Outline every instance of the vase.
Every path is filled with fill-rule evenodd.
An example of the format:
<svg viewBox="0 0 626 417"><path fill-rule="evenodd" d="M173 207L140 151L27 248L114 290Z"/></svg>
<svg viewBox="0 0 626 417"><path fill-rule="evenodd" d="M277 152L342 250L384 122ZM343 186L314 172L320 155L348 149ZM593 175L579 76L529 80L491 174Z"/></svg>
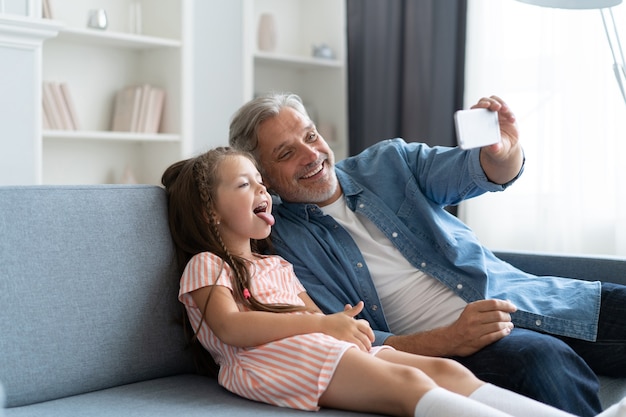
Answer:
<svg viewBox="0 0 626 417"><path fill-rule="evenodd" d="M87 26L90 28L104 30L108 27L108 21L107 14L105 9L96 9L94 10L90 10L88 20Z"/></svg>
<svg viewBox="0 0 626 417"><path fill-rule="evenodd" d="M275 50L276 46L276 30L275 19L273 15L269 13L264 13L260 15L258 30L258 47L260 51L271 52Z"/></svg>

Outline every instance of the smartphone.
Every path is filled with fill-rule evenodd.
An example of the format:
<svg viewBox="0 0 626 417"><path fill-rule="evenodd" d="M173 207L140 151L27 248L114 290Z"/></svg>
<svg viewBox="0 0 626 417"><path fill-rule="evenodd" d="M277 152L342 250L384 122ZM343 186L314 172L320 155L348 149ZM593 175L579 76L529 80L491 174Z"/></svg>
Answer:
<svg viewBox="0 0 626 417"><path fill-rule="evenodd" d="M461 149L468 149L486 146L501 142L501 136L497 112L481 108L481 109L462 110L455 112L454 117L458 144Z"/></svg>

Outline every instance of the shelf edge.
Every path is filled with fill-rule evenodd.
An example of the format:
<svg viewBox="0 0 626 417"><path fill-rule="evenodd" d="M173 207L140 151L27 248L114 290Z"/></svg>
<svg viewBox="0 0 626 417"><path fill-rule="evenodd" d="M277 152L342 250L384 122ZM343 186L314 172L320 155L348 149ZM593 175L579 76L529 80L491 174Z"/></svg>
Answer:
<svg viewBox="0 0 626 417"><path fill-rule="evenodd" d="M128 132L96 131L81 131L53 130L44 130L41 136L45 139L65 139L72 140L101 141L139 142L181 142L181 135L177 134L160 133L155 134Z"/></svg>
<svg viewBox="0 0 626 417"><path fill-rule="evenodd" d="M87 43L100 43L100 44L139 49L160 48L168 47L173 48L181 47L182 43L180 40L128 33L91 29L69 28L65 27L61 29L57 38L61 41L71 41Z"/></svg>

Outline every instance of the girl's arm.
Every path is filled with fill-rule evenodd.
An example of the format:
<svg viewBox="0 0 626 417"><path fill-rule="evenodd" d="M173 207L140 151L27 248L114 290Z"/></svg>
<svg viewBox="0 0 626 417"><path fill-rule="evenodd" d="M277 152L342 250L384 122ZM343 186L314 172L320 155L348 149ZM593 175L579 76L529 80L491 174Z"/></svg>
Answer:
<svg viewBox="0 0 626 417"><path fill-rule="evenodd" d="M231 292L228 288L217 285L202 288L191 292L192 298L204 315L207 323L218 338L223 342L230 345L240 347L253 347L295 335L319 332L327 334L338 339L354 343L363 350L368 351L374 338L373 333L367 321L353 319L363 308L362 302L345 311L329 315L317 314L291 314L254 311L239 311ZM301 298L306 299L305 304L318 310L307 294L300 294ZM210 298L205 312L204 308L210 294Z"/></svg>
<svg viewBox="0 0 626 417"><path fill-rule="evenodd" d="M301 298L304 303L307 310L315 313L324 314L321 310L306 292L303 292L297 295Z"/></svg>

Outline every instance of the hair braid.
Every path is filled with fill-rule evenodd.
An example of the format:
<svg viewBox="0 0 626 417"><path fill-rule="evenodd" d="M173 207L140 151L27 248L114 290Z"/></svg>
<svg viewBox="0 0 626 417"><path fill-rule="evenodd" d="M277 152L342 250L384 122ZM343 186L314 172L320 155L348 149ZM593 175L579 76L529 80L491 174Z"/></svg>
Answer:
<svg viewBox="0 0 626 417"><path fill-rule="evenodd" d="M221 163L228 156L245 156L256 164L252 156L245 152L226 147L218 147L196 157L174 163L166 169L162 177L162 183L165 187L168 203L168 222L176 250L179 269L182 275L185 267L192 257L201 252L212 252L222 260L218 277L224 269L224 262L232 268L231 281L233 297L238 303L252 310L275 312L301 311L306 309L301 306L278 304L261 304L251 293L249 298L244 295L244 289L250 290L251 273L249 268L254 265L243 258L233 255L228 249L221 235L216 218L215 196L220 180L219 170ZM217 367L206 350L199 348L197 341L197 335L206 317L212 290L205 302L203 315L197 329L192 329L184 311L185 330L189 337L196 362L209 370L210 374L215 374ZM251 241L251 247L255 252L258 248L257 244L269 246L269 238L258 241Z"/></svg>

